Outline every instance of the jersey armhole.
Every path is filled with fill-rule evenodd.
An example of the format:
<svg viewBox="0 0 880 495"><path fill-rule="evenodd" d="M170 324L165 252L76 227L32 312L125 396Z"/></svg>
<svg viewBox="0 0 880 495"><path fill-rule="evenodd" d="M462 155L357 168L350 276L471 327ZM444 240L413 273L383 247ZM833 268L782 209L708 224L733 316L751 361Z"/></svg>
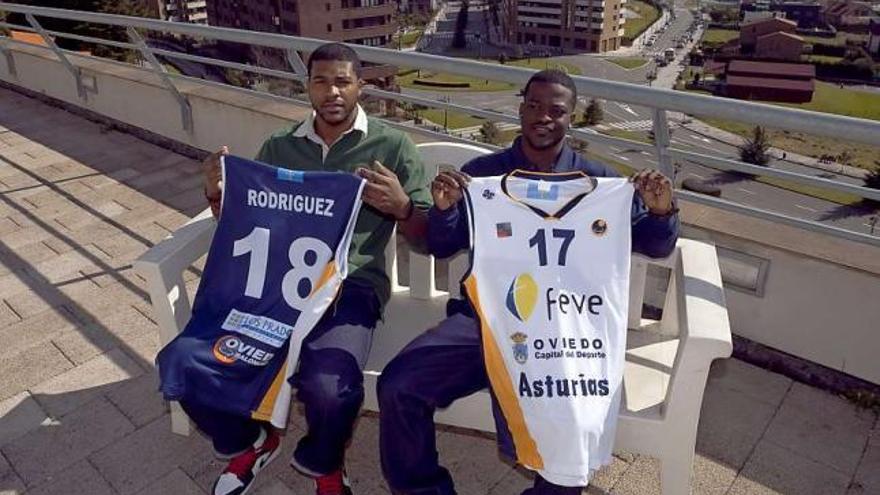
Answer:
<svg viewBox="0 0 880 495"><path fill-rule="evenodd" d="M473 204L474 200L470 193L470 187L464 188L464 195L466 210L466 216L468 223L468 227L469 245L468 250L469 262L468 267L459 282L463 284L471 275L474 264L476 243L475 228L475 216L473 212L474 205Z"/></svg>
<svg viewBox="0 0 880 495"><path fill-rule="evenodd" d="M338 268L338 274L341 280L347 278L348 262L348 258L351 241L359 213L362 206L362 195L366 182L364 179L358 178L359 182L353 203L349 214L349 218L343 235L336 249L335 262Z"/></svg>

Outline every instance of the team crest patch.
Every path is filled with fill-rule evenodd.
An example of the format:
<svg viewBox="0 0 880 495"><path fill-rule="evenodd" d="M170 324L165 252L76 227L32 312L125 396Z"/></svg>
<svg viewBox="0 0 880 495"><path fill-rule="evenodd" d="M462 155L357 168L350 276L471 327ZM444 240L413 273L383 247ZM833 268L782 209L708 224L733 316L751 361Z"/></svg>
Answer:
<svg viewBox="0 0 880 495"><path fill-rule="evenodd" d="M482 193L482 195L485 199L490 200L494 199L495 194L492 190L488 189L484 189Z"/></svg>
<svg viewBox="0 0 880 495"><path fill-rule="evenodd" d="M517 363L521 364L525 364L528 358L528 346L527 342L528 336L520 331L511 336L511 340L514 342L513 346L514 358Z"/></svg>
<svg viewBox="0 0 880 495"><path fill-rule="evenodd" d="M602 236L607 232L608 226L606 221L602 219L598 219L593 222L591 228L592 232L598 236Z"/></svg>
<svg viewBox="0 0 880 495"><path fill-rule="evenodd" d="M512 236L512 226L510 222L502 222L496 224L496 236L499 238L507 238Z"/></svg>

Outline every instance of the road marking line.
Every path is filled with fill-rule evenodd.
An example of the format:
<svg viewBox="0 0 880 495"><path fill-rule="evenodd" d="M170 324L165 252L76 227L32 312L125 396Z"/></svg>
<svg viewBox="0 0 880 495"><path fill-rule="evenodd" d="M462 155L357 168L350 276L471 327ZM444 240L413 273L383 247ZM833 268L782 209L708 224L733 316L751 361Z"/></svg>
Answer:
<svg viewBox="0 0 880 495"><path fill-rule="evenodd" d="M614 155L618 158L625 161L629 161L631 160L627 157L620 155Z"/></svg>
<svg viewBox="0 0 880 495"><path fill-rule="evenodd" d="M742 188L738 188L738 190L751 195L755 195L756 193L753 192Z"/></svg>
<svg viewBox="0 0 880 495"><path fill-rule="evenodd" d="M643 150L639 152L646 156L653 156L653 154L649 152Z"/></svg>
<svg viewBox="0 0 880 495"><path fill-rule="evenodd" d="M690 176L692 176L696 177L700 179L704 179L706 178L702 176L694 173L689 173Z"/></svg>
<svg viewBox="0 0 880 495"><path fill-rule="evenodd" d="M794 206L801 209L812 212L815 212L818 211L812 208L796 204Z"/></svg>

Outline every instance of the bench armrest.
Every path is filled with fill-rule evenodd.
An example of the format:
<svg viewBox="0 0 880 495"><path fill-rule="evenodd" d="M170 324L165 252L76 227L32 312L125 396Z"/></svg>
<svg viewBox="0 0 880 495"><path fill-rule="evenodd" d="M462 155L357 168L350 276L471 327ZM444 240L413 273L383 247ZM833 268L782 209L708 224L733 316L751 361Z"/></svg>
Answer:
<svg viewBox="0 0 880 495"><path fill-rule="evenodd" d="M163 345L175 337L187 322L191 313L191 308L183 278L183 272L196 261L207 253L217 223L211 213L210 209L206 209L139 257L133 264L138 273L146 279L150 298L160 331L160 338Z"/></svg>

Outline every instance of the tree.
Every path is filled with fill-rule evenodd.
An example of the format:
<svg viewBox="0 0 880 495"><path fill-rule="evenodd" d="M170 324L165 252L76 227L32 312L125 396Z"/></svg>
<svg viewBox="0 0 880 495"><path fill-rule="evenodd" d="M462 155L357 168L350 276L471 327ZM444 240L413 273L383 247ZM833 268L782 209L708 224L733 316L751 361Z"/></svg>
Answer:
<svg viewBox="0 0 880 495"><path fill-rule="evenodd" d="M582 139L574 138L569 136L569 144L572 149L577 153L582 155L586 153L589 146L589 142Z"/></svg>
<svg viewBox="0 0 880 495"><path fill-rule="evenodd" d="M462 0L460 9L457 16L454 34L452 44L453 48L461 49L465 48L467 44L465 31L468 23L468 18L469 0Z"/></svg>
<svg viewBox="0 0 880 495"><path fill-rule="evenodd" d="M479 131L483 142L491 144L502 144L501 142L502 138L500 129L498 127L495 123L490 121L487 121L482 124Z"/></svg>
<svg viewBox="0 0 880 495"><path fill-rule="evenodd" d="M142 17L147 16L147 12L145 6L137 0L21 0L16 3L48 7ZM40 17L39 21L45 29L116 41L128 42L129 38L124 27L101 24L79 22L45 17ZM111 58L127 62L132 62L138 57L135 53L125 49L61 38L56 38L56 42L61 48L82 51L89 51L97 56ZM23 15L13 13L10 17L10 23L22 25L29 25Z"/></svg>
<svg viewBox="0 0 880 495"><path fill-rule="evenodd" d="M604 112L600 103L596 98L592 98L584 111L583 120L585 124L591 126L599 124L604 119Z"/></svg>
<svg viewBox="0 0 880 495"><path fill-rule="evenodd" d="M744 162L762 166L767 166L770 158L768 154L770 143L765 130L762 126L756 126L753 130L752 134L740 148L740 159Z"/></svg>

